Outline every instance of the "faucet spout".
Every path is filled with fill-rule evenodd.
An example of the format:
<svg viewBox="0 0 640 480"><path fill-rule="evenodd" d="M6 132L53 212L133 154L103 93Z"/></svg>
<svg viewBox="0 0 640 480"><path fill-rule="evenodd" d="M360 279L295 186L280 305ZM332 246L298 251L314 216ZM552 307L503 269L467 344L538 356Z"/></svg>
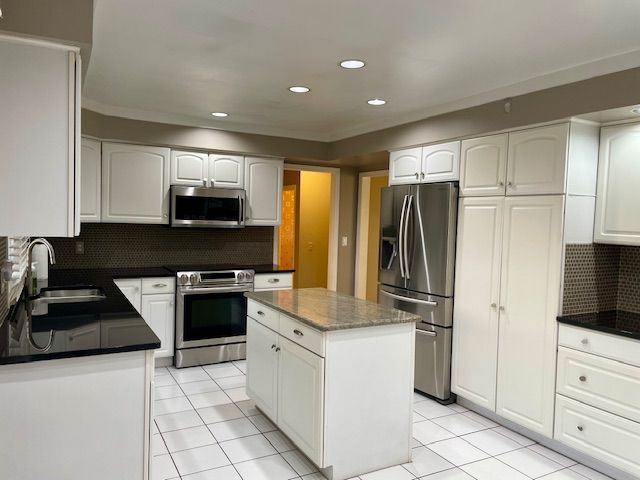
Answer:
<svg viewBox="0 0 640 480"><path fill-rule="evenodd" d="M56 264L55 253L53 247L50 242L43 238L36 238L31 241L27 249L28 254L27 277L27 287L29 295L31 296L35 293L33 289L32 252L35 245L42 244L47 248L48 252L49 260L51 264Z"/></svg>

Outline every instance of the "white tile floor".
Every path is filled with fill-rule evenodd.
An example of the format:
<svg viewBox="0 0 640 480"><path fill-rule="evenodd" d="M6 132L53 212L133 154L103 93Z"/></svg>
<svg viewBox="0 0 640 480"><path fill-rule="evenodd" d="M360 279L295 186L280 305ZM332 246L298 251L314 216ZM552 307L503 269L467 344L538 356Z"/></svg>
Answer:
<svg viewBox="0 0 640 480"><path fill-rule="evenodd" d="M272 423L257 410L245 392L245 361L241 361L186 369L156 368L155 417L153 443L153 480L181 479L186 480L324 480L317 470ZM431 480L523 480L541 478L547 480L603 480L609 478L569 459L458 405L443 406L419 394L414 394L414 434L412 462L363 475L359 480L409 480L417 478Z"/></svg>

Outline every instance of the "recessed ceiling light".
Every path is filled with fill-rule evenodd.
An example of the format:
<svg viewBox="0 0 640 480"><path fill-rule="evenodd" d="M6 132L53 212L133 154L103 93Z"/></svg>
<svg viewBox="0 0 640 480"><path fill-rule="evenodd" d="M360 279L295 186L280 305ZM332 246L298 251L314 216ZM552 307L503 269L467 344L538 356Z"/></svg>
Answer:
<svg viewBox="0 0 640 480"><path fill-rule="evenodd" d="M305 86L292 86L288 88L290 89L289 90L294 93L306 93L310 91L310 88L309 88Z"/></svg>
<svg viewBox="0 0 640 480"><path fill-rule="evenodd" d="M376 99L371 99L366 102L370 105L376 106L380 106L383 105L387 103L386 101L381 99L375 98Z"/></svg>
<svg viewBox="0 0 640 480"><path fill-rule="evenodd" d="M364 61L357 59L348 59L340 62L339 64L342 68L349 69L357 69L362 68L366 65Z"/></svg>
<svg viewBox="0 0 640 480"><path fill-rule="evenodd" d="M638 107L635 107L631 109L631 113L638 115L640 115L640 106L636 106Z"/></svg>
<svg viewBox="0 0 640 480"><path fill-rule="evenodd" d="M211 112L211 115L215 117L219 117L221 118L226 117L230 114L223 112Z"/></svg>

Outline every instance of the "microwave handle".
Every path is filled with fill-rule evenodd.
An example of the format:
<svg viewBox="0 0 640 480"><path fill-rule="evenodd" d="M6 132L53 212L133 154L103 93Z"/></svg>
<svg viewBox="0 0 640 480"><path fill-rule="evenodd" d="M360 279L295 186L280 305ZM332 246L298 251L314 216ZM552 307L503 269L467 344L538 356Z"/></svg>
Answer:
<svg viewBox="0 0 640 480"><path fill-rule="evenodd" d="M240 205L239 212L239 217L238 221L239 223L243 223L244 221L244 201L242 197L240 196L238 196L239 204Z"/></svg>

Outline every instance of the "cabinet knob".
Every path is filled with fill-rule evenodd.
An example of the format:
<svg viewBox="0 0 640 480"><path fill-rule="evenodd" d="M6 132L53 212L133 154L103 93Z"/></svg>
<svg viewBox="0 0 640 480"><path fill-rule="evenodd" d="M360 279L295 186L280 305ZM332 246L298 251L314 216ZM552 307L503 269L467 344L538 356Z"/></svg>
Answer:
<svg viewBox="0 0 640 480"><path fill-rule="evenodd" d="M491 308L495 308L493 309L497 308L497 304L495 302L490 304Z"/></svg>
<svg viewBox="0 0 640 480"><path fill-rule="evenodd" d="M579 380L582 382L586 382L587 379L586 376L582 375L579 378Z"/></svg>
<svg viewBox="0 0 640 480"><path fill-rule="evenodd" d="M505 307L504 306L500 306L499 309L499 310L504 312L505 311Z"/></svg>
<svg viewBox="0 0 640 480"><path fill-rule="evenodd" d="M419 174L417 171L415 174L415 178L418 179L419 179Z"/></svg>
<svg viewBox="0 0 640 480"><path fill-rule="evenodd" d="M577 428L578 431L582 432L584 429L584 427L580 425L578 425Z"/></svg>
<svg viewBox="0 0 640 480"><path fill-rule="evenodd" d="M281 350L280 347L278 347L274 350L277 352L279 352Z"/></svg>
<svg viewBox="0 0 640 480"><path fill-rule="evenodd" d="M263 316L266 314L262 311L257 311L257 314L261 316Z"/></svg>
<svg viewBox="0 0 640 480"><path fill-rule="evenodd" d="M588 338L584 338L581 340L581 344L584 345L588 345L589 342Z"/></svg>
<svg viewBox="0 0 640 480"><path fill-rule="evenodd" d="M424 179L425 177L425 173L423 172L421 172L421 179Z"/></svg>
<svg viewBox="0 0 640 480"><path fill-rule="evenodd" d="M271 349L275 349L276 347L276 345L274 344L272 344Z"/></svg>
<svg viewBox="0 0 640 480"><path fill-rule="evenodd" d="M168 218L168 214L164 213L163 216L163 218Z"/></svg>
<svg viewBox="0 0 640 480"><path fill-rule="evenodd" d="M508 187L513 187L513 182L509 181L507 184Z"/></svg>
<svg viewBox="0 0 640 480"><path fill-rule="evenodd" d="M279 283L280 279L276 278L271 278L267 280L269 281L267 282L272 283Z"/></svg>
<svg viewBox="0 0 640 480"><path fill-rule="evenodd" d="M295 329L294 328L293 333L296 335L301 337L304 336L303 332L297 329Z"/></svg>
<svg viewBox="0 0 640 480"><path fill-rule="evenodd" d="M498 186L502 187L504 186L504 182L503 181L499 181L498 184Z"/></svg>

